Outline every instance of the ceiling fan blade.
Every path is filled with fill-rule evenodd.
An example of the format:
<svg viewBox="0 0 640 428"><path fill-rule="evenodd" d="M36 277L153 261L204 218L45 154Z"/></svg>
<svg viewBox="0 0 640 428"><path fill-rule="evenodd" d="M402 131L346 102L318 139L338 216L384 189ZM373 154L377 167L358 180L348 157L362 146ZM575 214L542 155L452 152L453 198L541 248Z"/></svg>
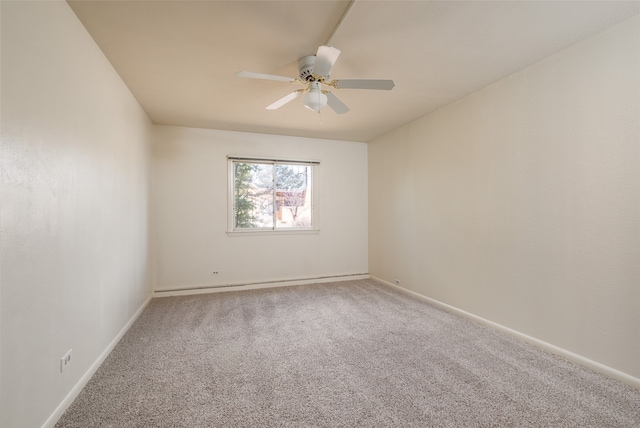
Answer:
<svg viewBox="0 0 640 428"><path fill-rule="evenodd" d="M241 77L259 79L271 80L287 82L291 83L297 80L292 78L281 76L268 74L256 73L244 71L240 71L236 73L236 77Z"/></svg>
<svg viewBox="0 0 640 428"><path fill-rule="evenodd" d="M317 52L312 73L317 76L324 77L329 75L332 67L335 62L340 54L340 50L330 46L320 46Z"/></svg>
<svg viewBox="0 0 640 428"><path fill-rule="evenodd" d="M391 90L395 85L394 80L374 79L339 79L341 80L336 80L330 83L335 83L336 84L331 86L341 89L345 88L353 89L362 89L385 90Z"/></svg>
<svg viewBox="0 0 640 428"><path fill-rule="evenodd" d="M279 108L298 97L301 93L301 91L295 91L291 93L278 100L266 107L267 110L274 110Z"/></svg>
<svg viewBox="0 0 640 428"><path fill-rule="evenodd" d="M331 109L332 109L338 114L342 114L346 113L350 110L336 95L331 92L326 92L327 99L327 103Z"/></svg>

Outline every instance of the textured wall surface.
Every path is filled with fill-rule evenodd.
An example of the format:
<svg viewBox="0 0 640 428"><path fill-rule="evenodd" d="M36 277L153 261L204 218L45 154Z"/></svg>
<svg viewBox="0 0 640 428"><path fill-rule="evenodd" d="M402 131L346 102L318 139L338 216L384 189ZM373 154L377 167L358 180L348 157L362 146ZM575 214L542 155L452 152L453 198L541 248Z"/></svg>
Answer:
<svg viewBox="0 0 640 428"><path fill-rule="evenodd" d="M2 196L0 261L2 265L1 312L1 384L2 404L0 425L4 427L41 427L150 295L148 260L148 142L151 125L145 114L65 2L6 2L2 1L2 158ZM60 357L73 348L72 364L60 374Z"/></svg>
<svg viewBox="0 0 640 428"><path fill-rule="evenodd" d="M367 245L367 144L360 143L184 128L155 126L152 148L152 196L154 263L154 284L156 290L164 290L215 285L273 281L366 273L368 268ZM320 165L316 167L319 234L231 236L227 234L228 155L320 161ZM220 275L212 276L212 270L218 270Z"/></svg>
<svg viewBox="0 0 640 428"><path fill-rule="evenodd" d="M370 143L369 147L370 229L370 274L390 282L399 279L404 287L636 377L640 378L640 79L640 18L635 17Z"/></svg>

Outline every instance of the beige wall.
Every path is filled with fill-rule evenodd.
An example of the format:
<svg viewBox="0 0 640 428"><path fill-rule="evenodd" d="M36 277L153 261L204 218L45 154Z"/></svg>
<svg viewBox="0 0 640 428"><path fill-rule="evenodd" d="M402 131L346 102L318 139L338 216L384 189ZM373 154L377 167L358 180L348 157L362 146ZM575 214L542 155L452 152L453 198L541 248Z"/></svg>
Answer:
<svg viewBox="0 0 640 428"><path fill-rule="evenodd" d="M59 415L56 411L101 356L151 294L147 254L148 146L151 125L145 114L65 2L15 2L1 1L2 54L1 85L2 128L0 248L1 278L1 427L41 427L47 420L53 424ZM70 349L74 349L72 363L64 373L60 373L60 358Z"/></svg>
<svg viewBox="0 0 640 428"><path fill-rule="evenodd" d="M637 17L625 22L374 141L369 144L369 265L371 274L389 282L399 279L403 287L640 379L640 21Z"/></svg>
<svg viewBox="0 0 640 428"><path fill-rule="evenodd" d="M286 280L366 273L368 265L367 248L367 144L359 143L163 126L155 126L152 148L152 196L154 264L153 265L155 290L165 290ZM227 236L227 194L228 190L227 155L320 161L320 165L316 167L319 234ZM212 270L220 271L219 275L212 277Z"/></svg>
<svg viewBox="0 0 640 428"><path fill-rule="evenodd" d="M176 288L354 274L368 271L390 282L398 278L405 287L640 378L640 262L640 155L639 20L633 19L371 143L365 144L157 126L153 126L65 2L0 2L2 37L0 261L0 426L37 426L53 423L77 389L151 294L151 271L157 290ZM319 159L320 234L314 235L227 237L227 175L225 155ZM73 364L60 375L59 358L73 348ZM153 226L153 269L149 268L149 212ZM153 176L153 189L149 192L149 161ZM212 278L213 267L222 273Z"/></svg>

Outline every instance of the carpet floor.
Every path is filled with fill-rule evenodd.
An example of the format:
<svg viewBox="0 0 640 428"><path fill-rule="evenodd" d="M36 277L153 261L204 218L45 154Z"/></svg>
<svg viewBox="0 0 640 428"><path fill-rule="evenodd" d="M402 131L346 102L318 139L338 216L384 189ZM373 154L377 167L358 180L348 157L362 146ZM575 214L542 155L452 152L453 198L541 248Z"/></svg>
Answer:
<svg viewBox="0 0 640 428"><path fill-rule="evenodd" d="M343 282L153 299L59 421L55 427L459 427L640 427L640 391L527 344L423 302L371 280Z"/></svg>

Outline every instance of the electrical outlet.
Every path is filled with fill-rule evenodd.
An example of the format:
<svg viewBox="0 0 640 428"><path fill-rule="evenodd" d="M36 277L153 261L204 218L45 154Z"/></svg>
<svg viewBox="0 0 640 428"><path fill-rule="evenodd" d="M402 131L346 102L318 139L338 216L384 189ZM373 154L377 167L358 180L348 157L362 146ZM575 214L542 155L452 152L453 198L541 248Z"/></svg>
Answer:
<svg viewBox="0 0 640 428"><path fill-rule="evenodd" d="M72 350L69 350L60 360L60 372L62 373L70 364L72 360Z"/></svg>
<svg viewBox="0 0 640 428"><path fill-rule="evenodd" d="M219 271L217 270L213 270L212 273L213 276L215 276L219 275Z"/></svg>
<svg viewBox="0 0 640 428"><path fill-rule="evenodd" d="M400 285L400 280L396 279L394 280L396 281L394 281L396 285Z"/></svg>

